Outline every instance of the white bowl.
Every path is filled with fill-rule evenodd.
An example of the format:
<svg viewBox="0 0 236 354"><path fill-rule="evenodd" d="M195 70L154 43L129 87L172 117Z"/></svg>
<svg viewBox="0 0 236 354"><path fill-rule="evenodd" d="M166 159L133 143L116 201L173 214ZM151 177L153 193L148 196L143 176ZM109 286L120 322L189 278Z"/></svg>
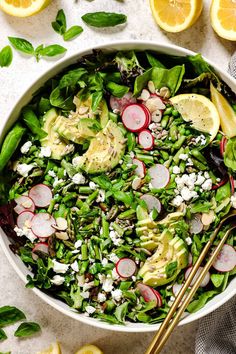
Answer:
<svg viewBox="0 0 236 354"><path fill-rule="evenodd" d="M159 328L159 324L152 325L137 323L127 323L127 325L113 325L91 318L85 316L68 307L65 303L50 296L35 288L32 290L44 301L62 313L72 318L90 325L109 330L128 332L148 332L155 331ZM54 76L63 69L77 61L82 56L91 53L91 48L83 51L66 58L49 70L32 84L22 97L18 101L7 118L3 127L0 132L2 138L7 131L16 120L22 107L30 101L34 92L39 88L50 78ZM115 42L98 46L92 49L102 49L106 51L127 50L135 49L142 50L151 50L166 54L183 56L197 54L186 49L172 45L157 44L153 42L139 41L124 41L120 42ZM236 294L236 277L230 283L223 293L216 296L205 305L202 309L195 313L188 316L181 320L180 324L186 324L196 320L212 312L231 298ZM0 244L10 263L22 280L26 283L26 276L30 273L19 257L13 254L9 247L9 240L0 228ZM207 60L210 65L215 68L217 72L226 83L230 86L232 90L236 92L236 81L228 74L216 65Z"/></svg>

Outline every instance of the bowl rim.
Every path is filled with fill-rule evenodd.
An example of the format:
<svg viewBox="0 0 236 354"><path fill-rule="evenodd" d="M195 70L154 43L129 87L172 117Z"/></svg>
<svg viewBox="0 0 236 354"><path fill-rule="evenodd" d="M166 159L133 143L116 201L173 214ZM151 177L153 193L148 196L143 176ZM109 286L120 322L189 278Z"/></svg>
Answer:
<svg viewBox="0 0 236 354"><path fill-rule="evenodd" d="M17 100L12 108L8 113L0 129L1 137L13 123L8 124L12 116L18 116L19 111L23 106L27 96L30 96L30 101L31 99L32 91L38 82L45 82L47 78L52 77L52 71L59 72L74 62L80 57L89 53L94 49L111 50L117 50L116 47L126 47L127 51L129 46L136 47L157 47L151 50L161 51L159 52L171 51L175 52L182 56L191 55L196 55L197 53L188 49L172 44L154 41L138 40L121 40L117 41L109 41L92 46L91 45L84 48L84 49L65 57L57 63L36 77L28 86L22 95ZM160 323L152 325L139 323L140 324L131 324L134 326L124 325L112 325L106 322L103 322L97 319L91 318L77 312L70 308L64 308L51 297L37 288L32 288L33 292L49 305L63 314L83 323L89 325L99 328L114 331L136 333L152 332L158 330ZM224 304L236 294L236 288L225 292L224 296L217 302L209 307L210 308L201 309L201 314L197 312L186 317L181 320L178 325L182 325L190 323L205 316ZM14 255L8 247L9 242L3 242L4 232L0 228L0 245L10 264L26 285L27 281L26 277L17 265L14 259ZM236 87L236 80L228 73L212 61L207 59L203 55L203 57L218 73L226 78L229 85L231 84Z"/></svg>

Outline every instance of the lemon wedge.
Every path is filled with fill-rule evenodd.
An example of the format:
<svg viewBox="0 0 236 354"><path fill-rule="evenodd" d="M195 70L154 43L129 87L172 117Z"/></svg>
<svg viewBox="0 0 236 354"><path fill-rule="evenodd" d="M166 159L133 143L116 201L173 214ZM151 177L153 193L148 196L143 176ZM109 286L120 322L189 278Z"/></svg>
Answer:
<svg viewBox="0 0 236 354"><path fill-rule="evenodd" d="M203 132L211 134L210 135L211 142L217 134L219 129L220 124L220 120L218 112L214 104L209 99L202 95L191 93L187 94L181 94L171 98L170 100L174 106L179 112L184 120L188 122L192 122L192 126L196 129Z"/></svg>
<svg viewBox="0 0 236 354"><path fill-rule="evenodd" d="M150 0L150 4L153 15L157 23L160 27L166 31L171 32L179 32L184 30L188 28L194 24L197 20L201 13L203 5L201 0Z"/></svg>
<svg viewBox="0 0 236 354"><path fill-rule="evenodd" d="M61 354L61 350L60 345L57 341L56 343L51 344L49 348L39 352L36 354Z"/></svg>
<svg viewBox="0 0 236 354"><path fill-rule="evenodd" d="M24 17L31 16L39 12L45 8L47 6L48 6L51 1L52 0L0 0L0 9L1 9L8 14L13 16L20 17Z"/></svg>
<svg viewBox="0 0 236 354"><path fill-rule="evenodd" d="M211 84L210 88L211 94L211 98L218 111L220 118L220 122L221 128L224 134L229 138L236 136L236 114L231 106L224 96L214 87L212 83Z"/></svg>
<svg viewBox="0 0 236 354"><path fill-rule="evenodd" d="M76 354L103 354L103 352L97 347L93 345L86 345L84 346L75 353Z"/></svg>
<svg viewBox="0 0 236 354"><path fill-rule="evenodd" d="M236 1L234 0L213 0L211 6L210 17L211 15L211 23L213 28L217 34L221 37L229 40L236 41Z"/></svg>

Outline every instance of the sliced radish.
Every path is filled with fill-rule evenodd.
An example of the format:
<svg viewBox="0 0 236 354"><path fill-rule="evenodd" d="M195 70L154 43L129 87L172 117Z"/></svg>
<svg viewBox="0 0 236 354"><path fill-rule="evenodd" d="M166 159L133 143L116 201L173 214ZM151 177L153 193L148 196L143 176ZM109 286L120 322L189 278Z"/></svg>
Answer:
<svg viewBox="0 0 236 354"><path fill-rule="evenodd" d="M52 226L56 224L55 220L50 214L46 213L39 213L35 215L31 221L31 227L32 231L35 235L35 236L43 238L50 237L55 231L54 227Z"/></svg>
<svg viewBox="0 0 236 354"><path fill-rule="evenodd" d="M157 165L152 166L148 171L151 178L151 184L153 188L160 189L166 187L168 184L170 179L170 175L169 171L165 166L160 164L155 164Z"/></svg>
<svg viewBox="0 0 236 354"><path fill-rule="evenodd" d="M210 280L210 274L208 271L202 282L200 285L202 287L206 287ZM203 267L199 267L199 268L192 281L190 284L190 286L193 286L196 281L200 275L203 269ZM187 269L185 272L185 279L186 281L189 276L193 268L192 266L188 268Z"/></svg>
<svg viewBox="0 0 236 354"><path fill-rule="evenodd" d="M212 186L212 190L215 190L219 188L228 182L228 177L224 177L226 178L223 178L223 180L216 184Z"/></svg>
<svg viewBox="0 0 236 354"><path fill-rule="evenodd" d="M150 119L150 113L146 107L144 105L140 104L129 104L124 110L122 114L122 121L125 127L129 130L133 132L138 132L144 129L149 125Z"/></svg>
<svg viewBox="0 0 236 354"><path fill-rule="evenodd" d="M126 106L132 104L132 103L136 103L136 98L134 97L133 96L131 92L129 92L122 97L123 98L119 98L112 96L110 98L110 106L113 111L116 110L120 112L122 112Z"/></svg>
<svg viewBox="0 0 236 354"><path fill-rule="evenodd" d="M188 266L192 266L193 262L193 257L191 253L189 253L188 258Z"/></svg>
<svg viewBox="0 0 236 354"><path fill-rule="evenodd" d="M146 171L146 167L144 163L140 160L136 158L133 159L133 164L138 166L137 167L135 170L135 173L138 177L143 178L145 175Z"/></svg>
<svg viewBox="0 0 236 354"><path fill-rule="evenodd" d="M162 304L161 297L159 293L157 291L150 287L142 283L138 283L137 286L137 287L140 292L140 293L146 302L156 301L155 302L157 307L158 306L160 305L158 304Z"/></svg>
<svg viewBox="0 0 236 354"><path fill-rule="evenodd" d="M29 192L29 196L34 202L36 206L40 207L44 207L49 206L50 203L53 197L51 189L46 185L44 184L37 184L31 188Z"/></svg>
<svg viewBox="0 0 236 354"><path fill-rule="evenodd" d="M33 201L30 197L23 195L15 199L16 204L17 204L14 209L14 211L18 214L22 213L24 211L29 211L34 212L35 210L35 205Z"/></svg>
<svg viewBox="0 0 236 354"><path fill-rule="evenodd" d="M143 147L143 149L147 150L151 150L153 148L154 142L154 138L150 131L147 129L145 129L140 132L138 136L138 140L139 144Z"/></svg>
<svg viewBox="0 0 236 354"><path fill-rule="evenodd" d="M122 278L128 278L134 275L137 269L136 264L132 259L128 258L121 258L116 264L116 271L118 275Z"/></svg>
<svg viewBox="0 0 236 354"><path fill-rule="evenodd" d="M213 265L213 266L217 271L222 272L227 272L233 270L236 265L236 253L235 249L231 246L227 244L225 244L219 254L216 260Z"/></svg>
<svg viewBox="0 0 236 354"><path fill-rule="evenodd" d="M183 284L181 284L175 283L172 288L172 289L173 294L176 298L178 294L183 286Z"/></svg>
<svg viewBox="0 0 236 354"><path fill-rule="evenodd" d="M31 226L31 221L33 218L34 217L34 213L30 211L23 211L22 213L18 215L17 220L17 225L20 229L24 229L22 228L25 227L30 228Z"/></svg>
<svg viewBox="0 0 236 354"><path fill-rule="evenodd" d="M220 142L220 151L222 158L224 155L225 149L227 142L227 138L226 137L222 137L221 141Z"/></svg>
<svg viewBox="0 0 236 354"><path fill-rule="evenodd" d="M149 194L145 194L141 196L140 199L145 201L146 204L148 209L148 212L150 212L155 208L160 214L161 208L161 204L159 200L159 199L152 195Z"/></svg>
<svg viewBox="0 0 236 354"><path fill-rule="evenodd" d="M196 234L200 233L203 229L203 224L201 220L201 215L196 214L190 221L190 228L189 230L191 234Z"/></svg>
<svg viewBox="0 0 236 354"><path fill-rule="evenodd" d="M43 242L39 242L41 243L36 244L32 251L32 257L35 261L36 260L38 259L38 255L34 252L38 251L42 252L46 254L50 253L49 252L48 244Z"/></svg>
<svg viewBox="0 0 236 354"><path fill-rule="evenodd" d="M229 178L231 189L231 193L234 194L235 188L234 178L231 176L229 176Z"/></svg>
<svg viewBox="0 0 236 354"><path fill-rule="evenodd" d="M153 289L152 289L157 298L158 302L157 306L160 307L162 306L162 298L160 294L157 290Z"/></svg>

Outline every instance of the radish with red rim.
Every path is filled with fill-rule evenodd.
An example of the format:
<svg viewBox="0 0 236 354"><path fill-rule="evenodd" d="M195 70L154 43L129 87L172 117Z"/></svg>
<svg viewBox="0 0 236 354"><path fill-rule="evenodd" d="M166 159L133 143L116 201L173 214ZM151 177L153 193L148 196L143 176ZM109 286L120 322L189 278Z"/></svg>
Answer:
<svg viewBox="0 0 236 354"><path fill-rule="evenodd" d="M127 92L122 98L120 98L113 96L110 97L110 106L113 111L117 111L122 112L127 105L132 104L137 102L136 98L134 97L133 96L131 92Z"/></svg>
<svg viewBox="0 0 236 354"><path fill-rule="evenodd" d="M193 262L193 257L191 253L189 253L188 258L188 266L192 266Z"/></svg>
<svg viewBox="0 0 236 354"><path fill-rule="evenodd" d="M157 189L161 189L167 186L169 182L170 178L170 174L168 169L163 165L159 164L155 164L157 165L152 166L148 171L151 178L151 184L153 188Z"/></svg>
<svg viewBox="0 0 236 354"><path fill-rule="evenodd" d="M51 188L44 184L37 184L31 188L29 192L29 196L34 202L37 207L45 207L49 206L51 201L53 198Z"/></svg>
<svg viewBox="0 0 236 354"><path fill-rule="evenodd" d="M222 181L218 182L220 183L215 184L212 186L212 190L215 190L219 188L228 182L228 176L224 178L223 177Z"/></svg>
<svg viewBox="0 0 236 354"><path fill-rule="evenodd" d="M14 207L14 211L18 214L22 213L24 211L29 211L34 212L35 210L35 204L33 200L28 196L23 195L15 199L16 204L18 204Z"/></svg>
<svg viewBox="0 0 236 354"><path fill-rule="evenodd" d="M224 155L225 149L227 142L227 138L223 136L220 142L220 151L222 158Z"/></svg>
<svg viewBox="0 0 236 354"><path fill-rule="evenodd" d="M222 248L216 260L213 264L213 266L217 271L222 272L228 272L232 270L233 270L236 265L236 252L234 248L231 245L225 244Z"/></svg>
<svg viewBox="0 0 236 354"><path fill-rule="evenodd" d="M40 238L47 238L51 236L55 231L55 230L53 227L54 224L56 224L55 220L50 214L46 213L39 213L35 215L31 221L31 229L32 231L35 235L36 236Z"/></svg>
<svg viewBox="0 0 236 354"><path fill-rule="evenodd" d="M199 214L195 214L193 218L191 219L189 223L190 227L190 229L189 230L191 234L196 234L200 233L203 229L203 224L201 220L201 215Z"/></svg>
<svg viewBox="0 0 236 354"><path fill-rule="evenodd" d="M161 295L154 289L149 286L142 283L138 283L137 286L137 287L145 301L145 302L149 302L154 301L156 305L156 306L160 307L158 306L162 305L162 302Z"/></svg>
<svg viewBox="0 0 236 354"><path fill-rule="evenodd" d="M33 219L34 215L34 213L30 211L24 211L18 215L17 220L17 225L20 229L24 229L22 228L25 227L30 228L31 226L31 220Z"/></svg>
<svg viewBox="0 0 236 354"><path fill-rule="evenodd" d="M49 249L48 244L44 242L39 242L41 243L36 244L32 251L32 257L35 261L36 260L38 259L38 255L34 252L37 251L47 254L49 253Z"/></svg>
<svg viewBox="0 0 236 354"><path fill-rule="evenodd" d="M146 171L146 167L144 163L140 160L136 158L134 158L132 162L133 162L134 165L137 165L137 168L135 169L135 173L138 177L143 178L145 175Z"/></svg>
<svg viewBox="0 0 236 354"><path fill-rule="evenodd" d="M190 282L190 286L193 286L196 281L200 275L203 269L203 267L199 267L191 283ZM204 287L207 286L210 280L210 274L208 271L202 282L200 285L200 287ZM185 279L186 281L189 276L193 268L192 266L188 268L187 269L185 272Z"/></svg>
<svg viewBox="0 0 236 354"><path fill-rule="evenodd" d="M126 107L122 114L122 121L124 125L129 131L134 132L138 132L148 127L150 120L150 113L146 107L144 105L140 104L131 104L127 106Z"/></svg>
<svg viewBox="0 0 236 354"><path fill-rule="evenodd" d="M231 189L231 193L234 194L235 188L234 178L230 175L229 178Z"/></svg>
<svg viewBox="0 0 236 354"><path fill-rule="evenodd" d="M148 212L152 212L153 209L156 209L159 214L161 211L161 204L159 200L159 199L154 196L150 194L145 194L140 197L141 200L144 200L147 206Z"/></svg>
<svg viewBox="0 0 236 354"><path fill-rule="evenodd" d="M143 147L144 150L151 150L153 148L154 144L154 138L150 131L147 129L145 129L141 131L138 136L138 140L139 144Z"/></svg>
<svg viewBox="0 0 236 354"><path fill-rule="evenodd" d="M118 275L122 278L128 278L134 275L136 271L137 267L135 262L132 259L128 258L121 258L116 264L116 271Z"/></svg>

